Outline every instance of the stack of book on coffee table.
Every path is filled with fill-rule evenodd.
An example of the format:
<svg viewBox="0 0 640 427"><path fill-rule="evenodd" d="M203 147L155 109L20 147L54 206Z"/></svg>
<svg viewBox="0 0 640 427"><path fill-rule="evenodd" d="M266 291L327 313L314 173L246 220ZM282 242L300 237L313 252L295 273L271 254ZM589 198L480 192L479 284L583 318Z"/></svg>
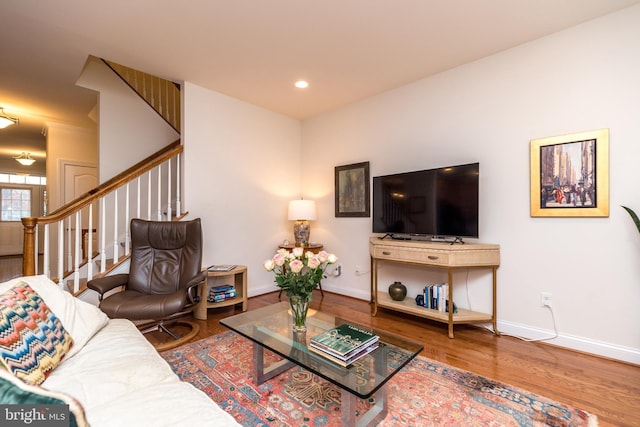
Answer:
<svg viewBox="0 0 640 427"><path fill-rule="evenodd" d="M321 333L311 338L309 348L312 351L342 366L348 366L357 360L376 349L378 346L378 336L371 332L355 326L345 323Z"/></svg>

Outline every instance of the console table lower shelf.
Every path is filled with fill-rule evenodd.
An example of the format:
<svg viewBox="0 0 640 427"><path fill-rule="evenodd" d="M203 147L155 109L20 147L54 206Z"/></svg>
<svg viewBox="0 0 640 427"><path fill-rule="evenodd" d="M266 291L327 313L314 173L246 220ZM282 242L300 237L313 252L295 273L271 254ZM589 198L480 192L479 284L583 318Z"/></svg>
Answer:
<svg viewBox="0 0 640 427"><path fill-rule="evenodd" d="M429 309L416 305L415 301L409 298L402 301L396 301L391 299L387 292L377 292L377 307L381 307L442 322L449 323L449 313L436 310ZM458 308L457 313L454 314L451 320L451 324L486 323L490 323L494 320L492 314L483 313L465 309Z"/></svg>

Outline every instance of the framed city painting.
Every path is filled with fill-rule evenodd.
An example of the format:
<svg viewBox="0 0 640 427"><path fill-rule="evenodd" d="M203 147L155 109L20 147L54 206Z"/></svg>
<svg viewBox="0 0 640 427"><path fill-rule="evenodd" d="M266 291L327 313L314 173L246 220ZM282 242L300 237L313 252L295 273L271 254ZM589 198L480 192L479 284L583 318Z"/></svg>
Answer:
<svg viewBox="0 0 640 427"><path fill-rule="evenodd" d="M359 163L335 167L335 217L370 217L370 194L369 162Z"/></svg>
<svg viewBox="0 0 640 427"><path fill-rule="evenodd" d="M608 128L587 132L530 140L530 208L532 217L609 217L609 133Z"/></svg>

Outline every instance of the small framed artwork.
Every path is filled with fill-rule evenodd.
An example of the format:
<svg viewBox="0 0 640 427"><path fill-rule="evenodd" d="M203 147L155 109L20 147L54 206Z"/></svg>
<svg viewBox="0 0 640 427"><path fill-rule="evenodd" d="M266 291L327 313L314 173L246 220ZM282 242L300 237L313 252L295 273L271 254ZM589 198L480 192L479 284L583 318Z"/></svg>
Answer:
<svg viewBox="0 0 640 427"><path fill-rule="evenodd" d="M530 140L530 208L532 217L609 217L609 133L608 128L587 132Z"/></svg>
<svg viewBox="0 0 640 427"><path fill-rule="evenodd" d="M359 163L335 167L335 217L370 217L370 191L369 162Z"/></svg>

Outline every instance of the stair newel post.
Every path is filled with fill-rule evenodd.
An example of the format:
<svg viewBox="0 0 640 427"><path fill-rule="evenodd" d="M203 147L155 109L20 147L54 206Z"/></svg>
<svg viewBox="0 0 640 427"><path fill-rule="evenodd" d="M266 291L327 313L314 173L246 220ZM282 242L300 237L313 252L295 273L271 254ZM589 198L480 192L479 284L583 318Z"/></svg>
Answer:
<svg viewBox="0 0 640 427"><path fill-rule="evenodd" d="M37 225L37 218L29 217L24 217L20 219L22 220L24 232L23 251L23 276L28 276L35 275L35 228Z"/></svg>

